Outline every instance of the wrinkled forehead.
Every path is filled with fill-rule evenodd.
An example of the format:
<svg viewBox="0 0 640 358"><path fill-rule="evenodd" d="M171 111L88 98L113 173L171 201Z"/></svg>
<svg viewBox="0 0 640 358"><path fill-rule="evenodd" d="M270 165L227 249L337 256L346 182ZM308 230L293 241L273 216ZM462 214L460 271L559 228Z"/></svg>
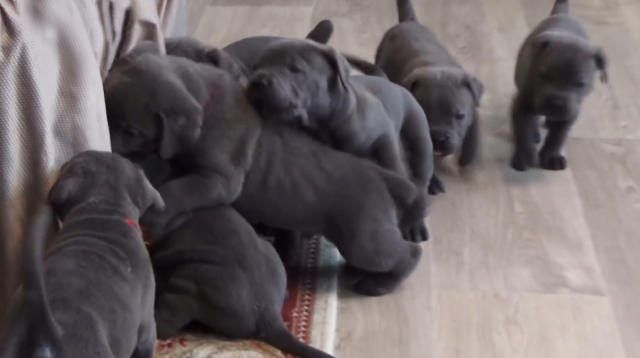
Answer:
<svg viewBox="0 0 640 358"><path fill-rule="evenodd" d="M306 65L312 67L326 65L326 61L323 56L322 49L309 43L302 42L300 43L284 43L274 45L264 53L259 62L260 66L278 65L291 66L295 65L300 66Z"/></svg>
<svg viewBox="0 0 640 358"><path fill-rule="evenodd" d="M422 92L420 97L428 101L434 110L448 111L457 110L463 110L473 105L473 98L468 88L463 84L462 79L455 75L442 75L424 81Z"/></svg>
<svg viewBox="0 0 640 358"><path fill-rule="evenodd" d="M542 73L551 74L557 77L565 77L570 78L583 77L592 74L595 70L595 57L592 51L581 46L569 44L555 45L552 44L550 48L543 52L539 62L539 66L538 70Z"/></svg>

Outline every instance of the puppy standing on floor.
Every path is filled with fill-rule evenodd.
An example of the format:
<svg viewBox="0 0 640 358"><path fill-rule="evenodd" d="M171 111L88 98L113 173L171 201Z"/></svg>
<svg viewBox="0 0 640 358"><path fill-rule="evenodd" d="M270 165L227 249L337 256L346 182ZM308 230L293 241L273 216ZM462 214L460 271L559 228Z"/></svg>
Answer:
<svg viewBox="0 0 640 358"><path fill-rule="evenodd" d="M397 0L399 23L387 31L378 47L376 55L376 63L387 75L390 80L407 88L417 100L426 114L429 124L435 153L445 155L459 153L459 165L465 166L474 160L478 151L479 137L479 126L477 110L483 93L483 85L477 78L467 73L437 39L431 30L419 23L410 0ZM435 194L445 191L442 183L436 178L430 187L430 193Z"/></svg>
<svg viewBox="0 0 640 358"><path fill-rule="evenodd" d="M515 140L515 151L510 164L516 170L523 171L536 164L536 144L540 142L539 117L544 116L548 133L538 156L540 168L552 170L561 170L566 168L566 160L561 151L570 129L577 118L582 100L593 90L594 74L600 70L603 83L607 80L606 72L607 62L603 51L589 40L584 29L577 19L569 15L569 7L568 0L557 0L549 17L540 23L526 39L519 52L515 75L515 80L518 91L513 101L512 122Z"/></svg>
<svg viewBox="0 0 640 358"><path fill-rule="evenodd" d="M51 212L43 211L31 227L28 239L26 277L19 305L8 334L0 344L0 358L69 358L82 357L105 358L152 358L155 349L156 331L153 308L155 284L150 260L139 229L135 224L142 212L152 205L161 208L164 204L157 191L153 189L141 170L117 154L102 152L83 152L63 166L60 177L50 192L50 201L64 225L43 258L47 229L53 219Z"/></svg>

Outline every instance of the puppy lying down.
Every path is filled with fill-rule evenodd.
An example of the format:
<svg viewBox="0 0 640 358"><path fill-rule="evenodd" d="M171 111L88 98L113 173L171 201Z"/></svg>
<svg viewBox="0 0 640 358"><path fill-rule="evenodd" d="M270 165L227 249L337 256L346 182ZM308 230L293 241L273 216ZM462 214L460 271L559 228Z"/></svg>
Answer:
<svg viewBox="0 0 640 358"><path fill-rule="evenodd" d="M384 167L412 180L425 194L433 173L433 155L427 120L418 104L408 91L386 80L371 76L349 76L349 66L345 58L329 47L302 40L286 39L278 42L266 49L255 66L248 89L248 96L266 120L302 127L313 136L337 149L374 160ZM413 238L426 239L426 229Z"/></svg>
<svg viewBox="0 0 640 358"><path fill-rule="evenodd" d="M322 234L335 244L348 263L364 272L355 286L356 291L370 295L380 295L392 291L414 268L420 256L420 247L403 239L401 229L412 226L424 216L425 204L419 192L412 183L371 163L332 149L291 128L275 123L263 122L246 98L243 89L231 76L215 67L199 64L184 58L145 54L132 58L125 58L114 67L105 82L105 94L113 148L120 153L158 153L162 158L180 166L184 175L160 185L159 190L166 203L165 211L149 210L143 219L157 238L170 229L167 223L177 215L200 208L231 204L250 222L296 231Z"/></svg>
<svg viewBox="0 0 640 358"><path fill-rule="evenodd" d="M281 310L286 296L286 272L273 246L264 239L259 238L249 223L230 207L197 210L189 214L189 219L176 230L165 237L153 248L152 257L158 284L155 312L158 335L160 339L170 338L190 322L201 323L215 332L233 338L258 338L286 352L302 357L327 358L331 356L301 342L289 333L281 317Z"/></svg>
<svg viewBox="0 0 640 358"><path fill-rule="evenodd" d="M155 286L151 264L139 229L135 223L142 212L152 205L162 207L163 203L157 191L151 187L141 170L117 154L96 152L83 152L63 166L60 177L50 193L50 200L63 225L43 258L46 233L53 219L51 211L43 210L30 228L27 237L27 249L26 278L8 334L0 345L0 358L84 357L107 358L153 358L156 339L156 328L153 314Z"/></svg>
<svg viewBox="0 0 640 358"><path fill-rule="evenodd" d="M442 155L459 154L458 161L461 166L465 166L475 160L479 142L479 124L477 111L483 92L483 85L478 79L464 70L430 29L419 22L410 0L396 0L400 22L386 32L377 49L375 62L388 76L390 80L408 89L417 100L426 114L429 124L435 152ZM437 179L432 188L432 193L444 192L444 185Z"/></svg>
<svg viewBox="0 0 640 358"><path fill-rule="evenodd" d="M606 82L606 72L607 62L604 52L588 38L585 30L578 20L569 14L569 5L567 0L557 0L549 17L542 21L525 40L520 50L516 67L515 80L518 91L513 101L512 122L515 144L515 150L510 165L520 172L536 165L536 158L541 168L551 170L561 170L566 168L566 159L561 152L571 127L578 117L583 99L593 90L595 74L600 70L602 82ZM537 150L537 145L541 140L539 121L544 116L548 133L540 151Z"/></svg>

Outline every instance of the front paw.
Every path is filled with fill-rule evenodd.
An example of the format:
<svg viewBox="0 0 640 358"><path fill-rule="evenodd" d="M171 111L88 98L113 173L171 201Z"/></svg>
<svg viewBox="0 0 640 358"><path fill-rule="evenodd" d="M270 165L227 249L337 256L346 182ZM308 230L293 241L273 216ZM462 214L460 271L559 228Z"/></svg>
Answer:
<svg viewBox="0 0 640 358"><path fill-rule="evenodd" d="M429 233L425 223L422 221L417 223L406 228L403 232L403 238L407 241L418 243L429 240Z"/></svg>
<svg viewBox="0 0 640 358"><path fill-rule="evenodd" d="M539 163L541 168L549 170L563 170L566 168L567 164L566 158L560 153L540 152L539 157Z"/></svg>
<svg viewBox="0 0 640 358"><path fill-rule="evenodd" d="M445 192L445 188L443 182L434 174L431 179L428 188L428 193L431 195L436 195Z"/></svg>
<svg viewBox="0 0 640 358"><path fill-rule="evenodd" d="M523 152L525 151L517 151L514 155L511 161L511 167L518 171L524 171L531 167L535 166L535 152L531 151Z"/></svg>

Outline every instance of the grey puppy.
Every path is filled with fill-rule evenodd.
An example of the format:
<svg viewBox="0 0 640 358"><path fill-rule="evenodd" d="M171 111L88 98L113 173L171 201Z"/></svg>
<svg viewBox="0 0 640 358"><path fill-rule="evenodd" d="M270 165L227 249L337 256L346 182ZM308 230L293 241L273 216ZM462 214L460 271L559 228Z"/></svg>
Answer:
<svg viewBox="0 0 640 358"><path fill-rule="evenodd" d="M197 62L208 63L226 71L242 84L246 86L248 77L257 59L264 50L273 43L283 38L282 37L270 36L255 36L240 40L228 45L222 49L207 46L199 41L191 38L185 37L169 38L165 41L167 54L175 56L185 57ZM307 34L306 38L321 43L327 43L333 32L333 23L329 20L322 20ZM146 48L142 50L139 45L137 51L143 51L152 50L156 47L152 43L142 45Z"/></svg>
<svg viewBox="0 0 640 358"><path fill-rule="evenodd" d="M12 327L0 348L0 356L4 358L52 357L141 358L152 358L155 349L156 329L153 313L155 286L151 264L140 230L135 224L142 212L152 205L161 208L164 204L159 194L150 184L140 169L115 153L85 152L76 156L63 166L60 177L50 192L50 201L63 223L43 260L46 231L54 218L50 210L43 210L29 231L26 272L21 304L14 317Z"/></svg>
<svg viewBox="0 0 640 358"><path fill-rule="evenodd" d="M120 153L159 153L161 158L180 164L185 174L160 186L159 190L167 205L164 211L148 211L144 221L158 237L171 228L167 225L176 215L200 208L232 204L250 222L289 230L323 234L336 245L349 264L366 272L354 288L363 294L378 295L390 292L412 271L420 257L420 246L403 240L400 229L414 224L423 217L426 204L413 185L406 180L371 163L334 150L293 129L270 122L263 122L244 95L244 89L224 71L179 57L147 54L119 62L106 79L105 94L113 148Z"/></svg>
<svg viewBox="0 0 640 358"><path fill-rule="evenodd" d="M417 102L405 89L379 77L367 76L349 76L349 66L345 58L329 47L302 40L287 39L274 44L266 50L254 68L248 89L248 96L266 120L275 121L301 127L318 139L336 148L359 156L373 159L384 167L413 180L417 187L426 190L433 173L433 155L427 120ZM413 236L426 239L426 230L423 235Z"/></svg>
<svg viewBox="0 0 640 358"><path fill-rule="evenodd" d="M251 225L229 206L220 208L197 210L190 213L188 221L152 247L152 259L158 283L155 310L158 338L165 339L174 336L189 323L196 322L203 324L214 332L233 338L258 338L286 352L302 357L327 358L331 356L296 339L287 329L281 317L281 311L286 295L286 272L273 246L265 240L258 237Z"/></svg>
<svg viewBox="0 0 640 358"><path fill-rule="evenodd" d="M391 81L400 84L409 90L419 102L428 119L435 153L446 155L459 153L458 161L461 166L467 165L475 159L479 142L479 126L477 110L483 93L483 85L477 78L466 72L441 43L430 29L419 23L410 0L397 0L399 23L387 31L378 47L375 58L376 64L382 68ZM432 193L443 192L445 187L437 180L432 189Z"/></svg>
<svg viewBox="0 0 640 358"><path fill-rule="evenodd" d="M561 151L570 129L578 116L581 103L594 87L594 74L600 70L602 83L607 81L606 70L607 62L604 52L589 40L584 29L577 19L569 14L569 5L567 0L556 0L550 16L540 23L526 39L519 52L515 75L515 81L518 91L513 101L512 114L512 123L515 140L515 151L510 164L516 170L523 171L535 165L537 152L536 144L541 141L539 123L540 117L544 117L548 133L538 156L540 167L549 170L561 170L566 168L567 162Z"/></svg>

